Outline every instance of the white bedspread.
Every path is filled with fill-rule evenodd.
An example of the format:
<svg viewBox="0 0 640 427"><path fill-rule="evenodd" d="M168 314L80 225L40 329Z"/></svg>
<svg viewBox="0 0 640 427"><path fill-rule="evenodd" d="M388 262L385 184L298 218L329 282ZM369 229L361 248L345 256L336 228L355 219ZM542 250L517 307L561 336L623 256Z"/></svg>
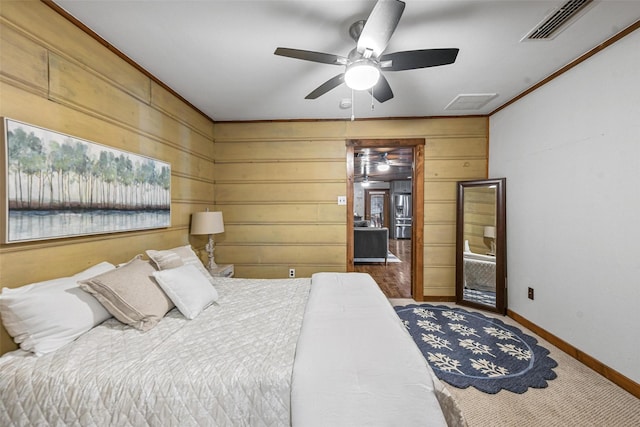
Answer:
<svg viewBox="0 0 640 427"><path fill-rule="evenodd" d="M309 289L310 279L269 280L221 279L217 286L220 296L218 303L210 307L194 320L188 322L174 309L155 328L145 333L123 325L113 318L57 351L38 358L22 352L15 352L0 358L0 425L151 426L290 426L290 386L295 350Z"/></svg>
<svg viewBox="0 0 640 427"><path fill-rule="evenodd" d="M432 373L424 358L375 282L369 275L356 273L319 273L308 279L259 280L218 278L219 301L189 322L174 309L153 329L144 333L110 319L60 350L38 357L17 350L0 358L0 426L50 425L59 426L289 426L301 427L378 426L445 426L443 407L450 425L465 425L457 406Z"/></svg>
<svg viewBox="0 0 640 427"><path fill-rule="evenodd" d="M310 297L298 345L292 383L292 419L295 426L307 427L320 426L447 426L435 392L431 372L424 358L385 297L369 275L356 273L318 273L313 276Z"/></svg>
<svg viewBox="0 0 640 427"><path fill-rule="evenodd" d="M467 252L463 252L464 265L464 269L465 287L477 290L495 292L496 290L496 277L495 273L496 269L496 261L495 257Z"/></svg>

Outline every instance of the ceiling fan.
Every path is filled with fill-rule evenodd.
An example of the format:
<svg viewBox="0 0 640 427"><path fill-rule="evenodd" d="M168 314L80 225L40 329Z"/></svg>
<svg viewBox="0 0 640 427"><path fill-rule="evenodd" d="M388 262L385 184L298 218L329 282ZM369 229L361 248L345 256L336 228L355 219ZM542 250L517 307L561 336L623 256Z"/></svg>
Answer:
<svg viewBox="0 0 640 427"><path fill-rule="evenodd" d="M326 53L278 47L273 54L292 58L327 64L345 66L345 71L328 80L307 95L304 99L315 99L345 82L353 90L368 90L378 102L382 103L394 97L389 84L381 71L400 71L444 65L455 62L459 49L455 48L414 50L383 54L397 26L405 7L405 2L397 0L378 0L367 20L356 21L349 29L349 34L356 42L356 47L345 57Z"/></svg>

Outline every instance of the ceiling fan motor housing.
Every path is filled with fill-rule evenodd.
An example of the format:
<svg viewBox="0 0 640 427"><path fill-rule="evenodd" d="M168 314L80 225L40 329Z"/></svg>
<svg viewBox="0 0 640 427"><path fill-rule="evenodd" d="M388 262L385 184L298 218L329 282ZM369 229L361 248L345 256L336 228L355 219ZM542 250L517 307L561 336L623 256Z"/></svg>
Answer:
<svg viewBox="0 0 640 427"><path fill-rule="evenodd" d="M349 34L352 39L357 43L358 40L366 23L366 20L361 20L354 22L349 28Z"/></svg>

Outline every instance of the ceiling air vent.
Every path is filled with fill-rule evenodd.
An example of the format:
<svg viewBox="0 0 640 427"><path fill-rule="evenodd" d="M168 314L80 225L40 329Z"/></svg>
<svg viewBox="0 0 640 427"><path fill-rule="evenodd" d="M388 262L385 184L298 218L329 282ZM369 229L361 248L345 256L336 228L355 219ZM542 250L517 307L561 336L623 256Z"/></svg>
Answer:
<svg viewBox="0 0 640 427"><path fill-rule="evenodd" d="M493 99L499 96L495 93L489 93L485 94L461 94L456 96L445 108L445 110L479 110L487 104Z"/></svg>
<svg viewBox="0 0 640 427"><path fill-rule="evenodd" d="M589 6L593 4L595 0L570 0L557 8L553 9L547 16L528 33L523 38L521 41L534 40L548 40L552 39L584 13L585 13Z"/></svg>

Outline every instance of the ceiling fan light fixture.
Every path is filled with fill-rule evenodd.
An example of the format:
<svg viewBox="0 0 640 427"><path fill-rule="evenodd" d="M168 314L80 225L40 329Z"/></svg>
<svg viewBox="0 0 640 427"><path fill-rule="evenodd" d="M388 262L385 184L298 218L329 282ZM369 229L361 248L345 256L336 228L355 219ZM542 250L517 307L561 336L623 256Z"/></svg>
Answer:
<svg viewBox="0 0 640 427"><path fill-rule="evenodd" d="M344 81L348 87L354 90L367 90L373 87L377 83L380 76L380 70L373 61L366 59L362 59L348 65L344 77Z"/></svg>
<svg viewBox="0 0 640 427"><path fill-rule="evenodd" d="M387 157L387 153L383 153L379 156L381 161L377 166L377 170L380 171L384 172L389 170L390 168L390 163Z"/></svg>

